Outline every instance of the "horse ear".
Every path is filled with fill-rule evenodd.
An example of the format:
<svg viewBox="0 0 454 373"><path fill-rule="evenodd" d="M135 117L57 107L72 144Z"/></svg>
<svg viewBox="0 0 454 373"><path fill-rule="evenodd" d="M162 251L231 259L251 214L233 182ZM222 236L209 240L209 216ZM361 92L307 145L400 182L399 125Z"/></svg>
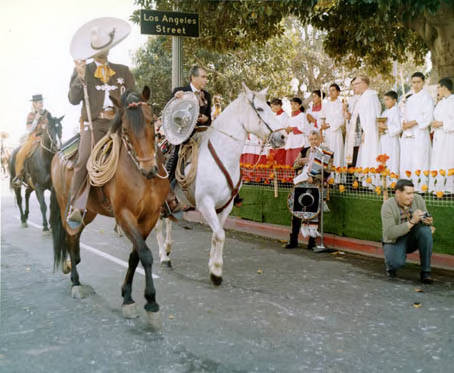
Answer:
<svg viewBox="0 0 454 373"><path fill-rule="evenodd" d="M121 109L121 104L116 98L111 95L109 95L109 97L116 108Z"/></svg>
<svg viewBox="0 0 454 373"><path fill-rule="evenodd" d="M266 97L268 89L270 88L268 87L265 88L258 93L260 95L264 95L262 96Z"/></svg>
<svg viewBox="0 0 454 373"><path fill-rule="evenodd" d="M243 81L242 84L242 85L244 93L249 94L251 91L246 85Z"/></svg>
<svg viewBox="0 0 454 373"><path fill-rule="evenodd" d="M142 93L142 100L146 102L148 101L151 95L151 91L149 87L148 86L144 86Z"/></svg>
<svg viewBox="0 0 454 373"><path fill-rule="evenodd" d="M59 122L61 122L65 116L64 114L63 116L62 116L59 118L58 119Z"/></svg>

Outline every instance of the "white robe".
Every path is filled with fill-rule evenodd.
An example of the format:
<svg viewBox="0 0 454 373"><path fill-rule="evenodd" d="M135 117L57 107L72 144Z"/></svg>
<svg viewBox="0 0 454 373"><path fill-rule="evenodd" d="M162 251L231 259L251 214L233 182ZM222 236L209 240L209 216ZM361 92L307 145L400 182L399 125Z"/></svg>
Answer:
<svg viewBox="0 0 454 373"><path fill-rule="evenodd" d="M321 117L326 117L325 122L330 125L330 128L324 130L323 133L325 146L334 152L333 163L335 167L344 167L344 145L342 131L342 127L344 124L343 105L341 100L338 98L334 101L329 100L331 99L324 100L322 107L322 113Z"/></svg>
<svg viewBox="0 0 454 373"><path fill-rule="evenodd" d="M316 118L317 123L315 126L315 124L308 121L307 120L308 130L309 133L314 130L315 130L319 131L321 123L320 124L320 119L322 112L322 110L318 111L313 111L313 105L311 104L307 111L306 116L307 119L307 114L310 114L315 120ZM317 128L316 126L317 124Z"/></svg>
<svg viewBox="0 0 454 373"><path fill-rule="evenodd" d="M415 185L415 191L422 192L421 186L428 184L428 179L423 173L424 170L429 170L430 166L430 158L431 148L430 137L428 128L433 118L433 101L429 92L423 89L417 93L410 96L404 106L403 111L403 121L409 122L415 120L418 124L413 127L403 131L401 140L400 173L400 178L407 178L406 171L410 171L412 180ZM414 172L419 169L422 175L418 176Z"/></svg>
<svg viewBox="0 0 454 373"><path fill-rule="evenodd" d="M309 126L306 117L305 113L302 112L297 115L289 117L287 122L290 127L294 127L303 134L296 134L292 132L288 135L285 147L286 150L291 149L301 148L309 145L308 144Z"/></svg>
<svg viewBox="0 0 454 373"><path fill-rule="evenodd" d="M400 168L399 169L400 157L400 134L402 130L401 125L400 114L397 105L394 105L393 107L384 111L380 117L387 117L387 123L388 128L385 133L380 136L380 145L379 150L380 154L386 154L389 156L389 160L387 162L387 166L390 171L394 173L399 174Z"/></svg>
<svg viewBox="0 0 454 373"><path fill-rule="evenodd" d="M376 167L377 163L376 159L379 154L379 146L378 129L376 123L377 117L379 117L381 112L381 105L376 91L367 89L360 97L355 107L355 110L353 114L353 118L359 118L361 127L363 132L363 139L359 148L357 166L364 168Z"/></svg>
<svg viewBox="0 0 454 373"><path fill-rule="evenodd" d="M348 111L351 116L349 121L347 121L346 126L346 131L344 151L344 164L348 165L353 163L353 157L354 147L356 146L355 142L355 138L356 122L357 118L352 117L360 97L360 95L355 95L348 98Z"/></svg>
<svg viewBox="0 0 454 373"><path fill-rule="evenodd" d="M441 191L454 193L454 175L448 176L449 169L454 169L454 93L448 97L442 99L435 108L433 114L434 120L443 122L443 126L438 128L433 129L434 134L433 141L433 146L431 158L431 170L437 170L438 174L435 178L431 177L429 191ZM446 178L440 175L440 170L445 170Z"/></svg>

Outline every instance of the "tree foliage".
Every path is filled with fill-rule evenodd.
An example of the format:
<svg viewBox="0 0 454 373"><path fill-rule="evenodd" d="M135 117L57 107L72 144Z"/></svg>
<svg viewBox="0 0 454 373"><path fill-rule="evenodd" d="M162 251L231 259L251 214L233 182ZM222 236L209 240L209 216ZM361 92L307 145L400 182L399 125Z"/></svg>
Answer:
<svg viewBox="0 0 454 373"><path fill-rule="evenodd" d="M207 0L134 0L137 7L165 10L174 10L177 3L179 10L199 13L201 25L201 38L189 41L195 47L201 47L221 53L241 49L249 49L252 45L263 46L269 38L282 35L284 31L282 20L290 15L298 17L304 24L311 25L325 32L324 48L328 55L351 68L358 68L366 65L376 73L390 73L394 59L402 63L411 55L419 65L429 49L432 53L432 60L436 74L454 76L454 63L451 58L454 53L454 0L286 0L276 1L254 0L249 1ZM138 12L134 12L132 19L138 21Z"/></svg>

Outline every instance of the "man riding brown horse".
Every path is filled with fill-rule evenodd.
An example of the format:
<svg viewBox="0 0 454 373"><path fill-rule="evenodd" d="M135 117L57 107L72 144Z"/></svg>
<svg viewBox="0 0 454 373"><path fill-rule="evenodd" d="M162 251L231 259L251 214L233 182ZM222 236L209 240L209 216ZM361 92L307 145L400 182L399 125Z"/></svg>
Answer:
<svg viewBox="0 0 454 373"><path fill-rule="evenodd" d="M24 182L24 164L26 160L33 152L39 143L41 134L48 124L48 111L43 108L43 98L41 94L32 95L32 111L28 114L26 122L26 128L28 132L28 135L25 141L21 146L16 155L15 172L16 175L12 181L13 185L19 186Z"/></svg>
<svg viewBox="0 0 454 373"><path fill-rule="evenodd" d="M75 173L71 183L70 202L71 209L68 214L68 220L75 226L82 222L82 214L85 209L90 187L87 181L87 172L86 165L94 144L100 140L107 132L116 112L110 97L111 95L119 102L121 96L124 92L135 88L134 79L128 67L124 65L114 64L108 61L108 53L111 48L123 40L129 33L129 29L124 28L121 23L117 24L113 18L98 19L96 24L88 24L81 28L72 40L71 53L82 57L75 61L75 69L71 78L68 97L71 104L76 105L83 101L80 124L80 138L78 159L75 168ZM84 96L84 84L87 86L88 105ZM84 59L94 57L94 61L87 65Z"/></svg>

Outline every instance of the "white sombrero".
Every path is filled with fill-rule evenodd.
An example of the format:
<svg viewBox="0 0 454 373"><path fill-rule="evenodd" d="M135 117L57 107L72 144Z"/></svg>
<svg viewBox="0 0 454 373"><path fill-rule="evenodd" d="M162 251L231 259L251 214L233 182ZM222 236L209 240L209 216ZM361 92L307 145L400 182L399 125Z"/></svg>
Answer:
<svg viewBox="0 0 454 373"><path fill-rule="evenodd" d="M123 40L129 35L131 28L127 22L121 19L110 17L105 17L92 20L80 27L73 37L70 46L70 53L74 60L83 60L91 58L100 53L108 50Z"/></svg>

